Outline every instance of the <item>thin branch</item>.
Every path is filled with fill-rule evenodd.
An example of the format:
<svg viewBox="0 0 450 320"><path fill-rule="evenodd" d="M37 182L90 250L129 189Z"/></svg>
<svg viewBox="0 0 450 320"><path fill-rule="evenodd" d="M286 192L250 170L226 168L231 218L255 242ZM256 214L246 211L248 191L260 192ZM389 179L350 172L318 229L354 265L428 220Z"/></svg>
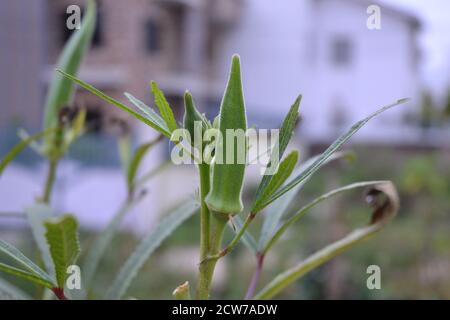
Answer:
<svg viewBox="0 0 450 320"><path fill-rule="evenodd" d="M262 272L264 262L264 258L265 256L261 254L257 254L257 265L255 270L248 288L245 296L245 300L249 300L253 298L254 294Z"/></svg>

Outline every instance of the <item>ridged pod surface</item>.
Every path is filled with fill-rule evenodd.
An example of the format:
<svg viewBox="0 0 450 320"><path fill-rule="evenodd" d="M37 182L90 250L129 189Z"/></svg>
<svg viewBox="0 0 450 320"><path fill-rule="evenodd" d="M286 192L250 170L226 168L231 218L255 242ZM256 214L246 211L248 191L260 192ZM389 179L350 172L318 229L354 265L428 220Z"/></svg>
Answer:
<svg viewBox="0 0 450 320"><path fill-rule="evenodd" d="M231 68L227 85L221 104L219 118L219 130L223 139L221 146L220 139L216 142L216 160L212 167L212 176L211 189L206 199L206 203L210 209L216 212L227 214L238 214L243 208L241 197L246 164L237 162L238 153L244 153L246 159L246 145L238 151L239 145L236 141L231 141L231 138L227 139L227 129L246 131L247 127L246 113L241 80L240 60L239 56L233 55ZM227 152L229 152L226 147L229 143L234 143L234 159L233 163L227 163ZM217 162L220 152L222 152L221 159L223 159L223 163Z"/></svg>

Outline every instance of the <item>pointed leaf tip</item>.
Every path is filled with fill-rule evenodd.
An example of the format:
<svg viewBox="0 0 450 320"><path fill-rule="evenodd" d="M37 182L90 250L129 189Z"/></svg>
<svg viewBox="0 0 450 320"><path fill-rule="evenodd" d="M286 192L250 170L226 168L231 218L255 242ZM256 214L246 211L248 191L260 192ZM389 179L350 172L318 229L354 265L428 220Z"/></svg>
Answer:
<svg viewBox="0 0 450 320"><path fill-rule="evenodd" d="M184 96L185 101L186 101L185 105L185 109L187 110L194 111L193 103L193 99L192 96L189 91L185 91Z"/></svg>
<svg viewBox="0 0 450 320"><path fill-rule="evenodd" d="M238 75L240 76L241 63L240 62L240 56L236 54L232 56L231 71L230 77L232 75Z"/></svg>
<svg viewBox="0 0 450 320"><path fill-rule="evenodd" d="M164 119L170 131L171 132L172 132L177 128L177 124L173 114L173 112L164 94L159 87L156 82L152 80L150 83L151 89L154 96L155 103L157 106L163 119Z"/></svg>
<svg viewBox="0 0 450 320"><path fill-rule="evenodd" d="M296 107L297 105L297 109L298 111L302 98L302 94L299 94L296 99L295 102Z"/></svg>
<svg viewBox="0 0 450 320"><path fill-rule="evenodd" d="M67 267L75 263L80 253L80 246L78 236L78 223L74 216L69 215L66 215L55 218L49 219L43 223L46 229L46 234L45 234L55 269L58 288L64 288L65 282L67 275L66 271Z"/></svg>

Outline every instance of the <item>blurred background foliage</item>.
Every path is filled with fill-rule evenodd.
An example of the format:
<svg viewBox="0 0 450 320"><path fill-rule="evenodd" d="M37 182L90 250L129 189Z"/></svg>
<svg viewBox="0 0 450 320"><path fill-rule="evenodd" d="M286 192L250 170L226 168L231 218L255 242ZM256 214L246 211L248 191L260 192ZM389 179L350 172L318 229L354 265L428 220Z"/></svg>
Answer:
<svg viewBox="0 0 450 320"><path fill-rule="evenodd" d="M296 206L306 203L310 199L332 188L359 180L392 179L398 188L401 198L401 209L398 216L380 234L310 273L282 293L278 298L295 299L347 299L351 298L366 299L398 298L415 299L433 298L450 299L450 248L450 214L450 153L440 150L396 150L389 148L352 147L358 157L353 163L341 162L328 167L310 180L298 197ZM267 258L261 284L270 280L277 274L328 243L339 238L354 228L368 222L369 212L361 192L354 192L333 199L319 206L292 227ZM128 292L130 297L159 299L171 298L172 289L186 280L195 282L197 263L198 217L192 217L171 237L164 243L145 265ZM255 265L255 260L250 251L241 244L236 251L219 263L213 296L219 298L230 298L243 297ZM132 233L122 232L115 238L108 251L106 258L102 261L96 281L96 292L91 293L94 298L104 291L128 255L134 248L138 240ZM381 266L381 290L370 290L366 288L367 267L373 264ZM26 231L18 231L23 233L19 246L31 256L36 252L32 246L31 235ZM82 232L82 247L87 249L96 234ZM32 293L38 290L24 281L24 286ZM257 220L251 231L259 230L261 219ZM17 234L17 230L11 230L6 233Z"/></svg>
<svg viewBox="0 0 450 320"><path fill-rule="evenodd" d="M443 136L450 129L450 89L446 99L437 99L431 88L422 87L422 97L403 119L422 134L415 144L406 144L401 147L371 146L352 146L358 159L351 163L341 162L325 167L309 181L297 200L296 207L332 188L360 180L392 180L398 188L401 199L401 209L398 216L378 235L310 273L283 292L278 298L295 299L366 299L431 298L450 299L450 146ZM245 34L239 21L241 1L217 1L201 20L184 1L156 1L142 10L143 1L99 1L100 11L91 53L83 78L91 78L118 98L125 90L148 99L148 89L144 84L151 79L168 79L166 84L172 92L169 99L181 115L181 97L186 86L197 83L198 74L191 71L202 68L215 76L206 80L207 87L219 80L222 57L221 50L226 31L235 30L237 35ZM20 1L0 1L0 7L7 13L1 21L4 26L4 48L10 59L2 59L5 77L0 89L7 108L1 108L0 127L0 155L5 154L17 141L17 127L24 127L33 131L41 120L43 88L49 83L41 81L43 70L52 70L56 58L70 33L65 27L66 5L85 1L40 1L36 0ZM260 285L267 283L277 274L355 228L368 222L369 212L362 193L354 192L342 195L320 205L292 227L268 255ZM199 238L198 217L193 217L180 227L147 262L128 291L129 297L159 299L170 298L173 289L188 279L192 284L196 279ZM122 116L89 95L79 91L77 104L88 106L87 121L91 131L74 143L66 159L82 166L119 170L114 120ZM390 75L392 82L386 81L385 72L411 58L417 63L414 50L405 50L405 56L390 54L399 50L388 41L392 35L386 27L388 38L379 37L381 42L366 42L381 48L376 56L383 59L382 69L372 61L373 57L352 55L352 48L359 45L358 31L343 42L349 56L347 68L327 60L326 79L336 72L350 77L349 93L338 93L351 99L357 92L358 77L353 77L352 57L376 67L370 69L375 76L365 78L376 90L365 90L364 102L369 106L389 89L417 79L406 73L397 82L393 71ZM220 261L213 287L213 298L243 298L255 265L254 256L241 244L233 253ZM92 297L101 297L122 265L139 241L137 234L123 230L112 242L95 280L96 285ZM288 70L304 75L305 84L313 79L302 69L295 69L288 57L276 56L284 38L274 33L261 43L270 45L261 50L255 37L244 37L242 45L253 43L255 61L269 61L263 67L271 67L275 58L285 62ZM2 220L0 226L1 238L15 244L28 256L37 261L39 257L29 230L19 223ZM27 149L16 159L22 176L22 166L32 174L42 172L42 162L32 150ZM367 290L367 267L373 263L381 268L381 290ZM338 124L341 116L351 114L361 107L358 103L346 110L345 100L328 106L330 111L336 111ZM23 288L36 298L40 296L40 289L27 282L1 274L6 279ZM85 229L82 233L82 260L97 234ZM205 113L215 112L218 102L215 94L202 97ZM291 23L283 11L267 10L271 21ZM208 21L215 23L212 28L194 24L194 32L181 23L186 19L196 22ZM327 86L341 88L341 82L319 83L318 98L324 96ZM120 20L123 5L142 19ZM205 39L192 38L197 27L206 29ZM264 95L262 83L255 90L249 91L247 97ZM286 34L289 43L297 43L299 35L294 32ZM246 198L251 199L256 186L247 185ZM324 48L336 48L342 48L342 41L334 41ZM260 230L261 219L257 219L251 229L255 233ZM320 132L306 116L304 123L314 127L313 133ZM296 81L283 81L283 86L298 85ZM312 154L322 151L324 147L314 146ZM310 104L305 110L313 115L315 110ZM29 86L27 94L15 89ZM275 121L274 115L267 115L267 123ZM447 75L445 67L438 68L439 74ZM335 57L328 50L322 57ZM412 23L406 30L416 32ZM331 102L337 102L334 94L329 96ZM272 105L277 114L280 103ZM100 210L88 215L104 215ZM27 41L31 33L36 42ZM341 23L330 28L334 33ZM249 103L256 111L260 105ZM344 13L333 12L338 19ZM1 202L9 202L8 193ZM271 75L278 65L266 72ZM20 62L11 64L12 56ZM113 193L100 189L109 197ZM282 54L296 51L283 49ZM82 170L72 175L77 179ZM49 2L45 10L40 4ZM11 10L20 3L20 10ZM292 21L304 21L296 16ZM12 175L10 181L20 180ZM257 24L253 30L261 32ZM197 45L199 40L207 46ZM289 26L288 31L298 30ZM307 58L304 66L310 66ZM309 44L301 47L311 49ZM320 103L317 108L326 106Z"/></svg>

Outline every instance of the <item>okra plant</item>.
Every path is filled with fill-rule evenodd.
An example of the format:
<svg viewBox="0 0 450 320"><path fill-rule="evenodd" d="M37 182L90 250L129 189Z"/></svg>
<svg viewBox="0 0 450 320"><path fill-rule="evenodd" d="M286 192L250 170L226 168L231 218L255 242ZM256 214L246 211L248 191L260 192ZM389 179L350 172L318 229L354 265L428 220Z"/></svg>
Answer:
<svg viewBox="0 0 450 320"><path fill-rule="evenodd" d="M29 146L48 162L48 170L42 193L33 204L24 209L25 213L13 215L26 218L39 251L44 266L38 266L10 244L0 240L0 251L18 264L18 267L0 261L0 270L34 282L51 290L44 292L43 298L52 297L47 293L52 291L60 299L67 299L67 289L65 283L68 269L73 270L70 266L76 262L80 251L78 241L78 224L74 216L66 215L56 218L56 213L50 205L59 162L65 155L72 144L86 131L85 119L86 111L82 108L76 108L73 102L75 86L70 80L62 76L55 70L47 93L42 131L31 135L21 128L18 133L22 140L0 160L0 178L6 168L17 155ZM118 142L127 189L127 197L111 221L92 246L83 267L83 283L88 289L96 273L98 265L106 250L110 241L123 218L144 196L143 184L167 167L166 162L139 178L137 174L142 159L162 137L159 137L132 150L129 134L123 134ZM76 75L86 53L93 35L96 16L96 5L94 0L89 0L81 28L72 35L63 50L57 62L58 68ZM29 298L29 296L5 280L0 280L0 298ZM77 293L75 297L84 297L87 292ZM0 211L0 219L5 215Z"/></svg>
<svg viewBox="0 0 450 320"><path fill-rule="evenodd" d="M274 297L305 274L381 230L398 211L399 201L395 186L389 181L369 181L357 182L331 190L299 208L291 209L295 199L313 174L331 161L349 157L348 153L337 150L370 120L385 111L408 100L402 99L380 109L357 122L346 132L339 137L322 153L309 159L299 161L299 151L294 149L285 155L294 132L299 113L301 95L296 98L279 129L276 141L266 151L269 161L255 193L248 206L244 206L243 192L252 141L245 135L248 128L242 81L240 58L236 55L232 57L229 76L218 114L213 120L199 112L191 94L187 90L184 96L185 111L182 123L177 123L171 107L155 81L150 83L157 111L129 93L124 93L131 106L118 101L75 76L92 35L95 18L95 3L90 1L82 28L72 37L63 54L49 92L43 131L35 135L26 137L0 161L0 174L19 152L29 145L35 148L49 160L49 172L43 196L25 212L43 263L34 262L9 243L0 239L0 253L9 257L13 264L0 261L0 270L31 281L48 289L41 298L51 298L48 292L60 299L84 299L91 298L120 299L126 297L131 282L158 246L187 219L197 214L200 226L199 243L198 274L195 292L187 281L173 290L175 299L208 299L211 295L211 288L216 262L231 253L239 243L245 245L255 258L255 269L244 297L248 299L268 299ZM58 163L72 142L85 131L84 112L78 112L73 121L66 120L68 111L63 106L69 104L74 90L74 83L133 116L158 132L159 137L132 150L129 135L123 135L118 142L127 189L127 197L104 231L100 233L92 246L88 247L82 267L82 283L71 283L70 275L81 251L78 236L78 224L74 215L57 215L51 207L50 197ZM144 182L167 167L167 162L148 174L138 178L138 169L145 154L164 137L174 142L177 153L182 153L194 160L199 176L198 197L191 197L164 218L144 237L113 279L109 288L99 295L95 287L95 275L99 264L126 213L142 199ZM373 209L369 223L321 249L264 284L259 283L266 257L285 232L320 203L332 197L359 188L365 189L366 200ZM6 293L17 298L30 298L17 287L0 280L0 294ZM259 235L251 234L249 227L255 219L264 219ZM233 233L232 241L224 243L224 235L227 225ZM36 146L36 141L42 139L45 143ZM237 133L244 133L244 138L239 140Z"/></svg>
<svg viewBox="0 0 450 320"><path fill-rule="evenodd" d="M4 241L0 239L0 250L18 264L21 268L0 262L0 270L29 280L42 285L52 291L59 299L66 299L64 292L64 286L67 274L66 269L77 260L79 249L77 230L78 223L73 215L64 215L55 219L55 213L50 206L51 199L57 174L58 165L76 139L82 135L84 130L86 112L82 109L76 109L73 102L75 86L67 79L61 76L55 71L52 76L46 98L44 111L43 130L30 136L24 129L19 130L19 135L22 140L5 155L0 162L0 178L7 166L19 153L29 146L41 156L45 158L48 164L48 170L43 189L42 195L37 198L35 203L24 209L26 218L31 230L36 244L40 251L45 270L23 255L20 251ZM57 64L60 69L76 74L88 49L94 33L97 8L94 0L88 0L86 12L81 28L70 37L59 58ZM0 292L8 296L26 299L27 295L5 281L0 281ZM47 291L43 296L48 297ZM39 145L38 140L43 140Z"/></svg>
<svg viewBox="0 0 450 320"><path fill-rule="evenodd" d="M211 285L217 261L227 255L242 241L252 252L256 259L256 268L245 297L249 299L264 299L271 298L300 277L361 241L368 238L380 230L397 213L399 202L395 188L390 181L372 181L358 182L332 190L293 212L288 211L289 206L310 177L328 162L348 156L337 150L354 134L371 119L390 108L407 101L403 99L382 108L356 123L321 154L305 161L297 167L298 151L293 151L283 158L285 152L292 137L299 113L300 95L294 102L279 129L279 138L270 154L270 161L279 162L277 172L263 175L250 208L243 208L242 193L245 177L246 162L239 161L240 152L233 136L227 135L228 131L245 131L247 127L246 111L242 86L240 58L236 54L232 59L228 81L222 100L218 116L214 119L209 119L198 111L192 96L188 91L184 94L185 111L182 125L175 121L171 108L164 95L155 82L151 81L151 88L160 114L129 93L125 94L132 106L121 103L81 80L61 70L62 74L99 97L137 118L174 142L183 150L187 149L197 166L199 177L199 196L198 203L187 202L160 224L156 231L148 236L131 256L106 295L107 298L121 298L133 277L155 247L174 228L165 223L170 219L178 225L199 208L200 234L199 272L195 296L198 300L210 298ZM369 225L356 230L340 240L320 250L302 262L281 274L257 292L259 277L262 271L265 257L284 232L319 203L335 195L357 188L366 188L367 201L374 207ZM266 211L263 226L258 241L247 229L262 211ZM191 298L189 283L184 283L173 291L174 298L184 299ZM228 223L235 232L235 237L227 244L223 245L223 234ZM175 137L184 136L193 148L188 147ZM198 134L205 136L204 140L197 144L192 137ZM246 139L243 150L244 158L247 159L248 141ZM176 134L181 126L188 134L183 135ZM244 222L239 216L247 212ZM149 244L150 238L158 243ZM231 162L223 160L231 158Z"/></svg>

